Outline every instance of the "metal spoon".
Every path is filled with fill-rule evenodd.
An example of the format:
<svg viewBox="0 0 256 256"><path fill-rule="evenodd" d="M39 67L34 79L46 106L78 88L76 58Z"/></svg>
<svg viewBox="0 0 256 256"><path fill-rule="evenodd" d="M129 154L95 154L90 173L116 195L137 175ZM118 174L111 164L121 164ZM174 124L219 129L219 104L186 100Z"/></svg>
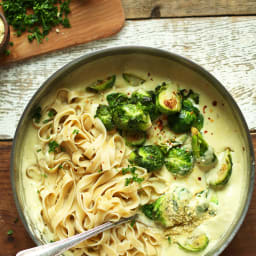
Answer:
<svg viewBox="0 0 256 256"><path fill-rule="evenodd" d="M21 251L16 254L16 256L57 256L74 246L85 240L97 235L102 232L110 229L117 226L135 219L136 215L133 216L128 218L123 218L116 222L107 222L101 225L89 230L84 232L62 240L56 242L43 245L39 246L29 249Z"/></svg>

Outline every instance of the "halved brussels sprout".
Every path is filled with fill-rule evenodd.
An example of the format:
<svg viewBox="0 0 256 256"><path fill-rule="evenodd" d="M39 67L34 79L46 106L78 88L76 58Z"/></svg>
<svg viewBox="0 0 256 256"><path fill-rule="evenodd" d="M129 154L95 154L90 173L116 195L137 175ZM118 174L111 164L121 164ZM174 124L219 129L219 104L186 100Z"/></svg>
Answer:
<svg viewBox="0 0 256 256"><path fill-rule="evenodd" d="M122 93L110 93L112 94L108 94L106 98L110 107L112 108L119 105L127 104L129 103L129 99L126 94Z"/></svg>
<svg viewBox="0 0 256 256"><path fill-rule="evenodd" d="M230 148L228 148L224 151L222 160L220 162L220 166L214 170L210 174L207 180L208 183L211 187L216 188L221 187L227 184L231 176L232 172L232 165L233 167L231 152Z"/></svg>
<svg viewBox="0 0 256 256"><path fill-rule="evenodd" d="M210 146L208 144L205 140L200 132L194 127L191 128L192 142L192 148L194 156L195 157L198 164L204 167L212 168L215 164L216 165L218 159L217 158L214 152L214 149Z"/></svg>
<svg viewBox="0 0 256 256"><path fill-rule="evenodd" d="M163 166L164 162L164 156L161 150L158 146L154 145L145 145L147 146L143 146L136 150L131 153L129 157L129 162L135 165L137 165L147 169L148 171L152 171L160 169Z"/></svg>
<svg viewBox="0 0 256 256"><path fill-rule="evenodd" d="M191 214L191 210L188 206L188 203L192 196L192 194L186 188L180 187L176 187L173 192L169 192L159 197L154 203L145 205L142 208L143 213L149 218L155 221L165 227L172 227L176 225L181 225L193 220L193 214Z"/></svg>
<svg viewBox="0 0 256 256"><path fill-rule="evenodd" d="M152 121L156 119L159 115L160 114L155 104L155 95L153 91L145 91L141 89L138 90L132 93L131 100L132 103L137 104L141 104L143 108L144 111L148 112L150 116Z"/></svg>
<svg viewBox="0 0 256 256"><path fill-rule="evenodd" d="M125 104L127 105L122 105L114 106L116 107L112 110L113 120L117 128L118 128L125 131L145 131L151 127L152 125L150 117L148 113L144 111L140 105L130 104Z"/></svg>
<svg viewBox="0 0 256 256"><path fill-rule="evenodd" d="M144 144L146 140L146 133L144 132L128 132L130 131L122 133L123 138L124 137L126 144L126 145L131 146L140 146Z"/></svg>
<svg viewBox="0 0 256 256"><path fill-rule="evenodd" d="M193 168L193 163L194 163L193 159L193 155L191 151L188 151L182 148L175 147L175 148L170 149L168 153L167 154L165 161L166 168L172 173L175 175L181 176L185 176L188 175Z"/></svg>
<svg viewBox="0 0 256 256"><path fill-rule="evenodd" d="M139 76L129 73L123 73L123 79L131 85L134 86L138 86L144 83L145 81L144 79L139 77Z"/></svg>
<svg viewBox="0 0 256 256"><path fill-rule="evenodd" d="M104 90L109 89L113 87L116 79L116 75L112 75L112 76L105 78L107 79L102 80L98 80L94 83L86 88L89 91L95 92L99 92Z"/></svg>
<svg viewBox="0 0 256 256"><path fill-rule="evenodd" d="M200 112L198 108L196 108L190 100L187 99L182 101L182 108L180 112L174 115L172 115L168 116L168 122L170 129L174 131L176 133L182 133L186 132L190 130L192 126L197 128L198 130L202 129L204 121L204 117L203 116Z"/></svg>
<svg viewBox="0 0 256 256"><path fill-rule="evenodd" d="M101 120L108 131L113 130L115 126L113 122L112 117L111 111L109 107L110 106L104 105L99 105L97 109L95 117L97 117Z"/></svg>
<svg viewBox="0 0 256 256"><path fill-rule="evenodd" d="M192 236L188 238L185 242L178 242L179 247L187 251L192 252L199 252L203 250L208 246L209 242L209 240L206 234L201 234L193 236Z"/></svg>
<svg viewBox="0 0 256 256"><path fill-rule="evenodd" d="M178 91L174 89L174 87L173 86L169 84L163 83L161 86L156 88L156 105L159 111L164 114L173 114L181 111L182 101L181 97Z"/></svg>
<svg viewBox="0 0 256 256"><path fill-rule="evenodd" d="M182 96L183 100L188 99L194 100L192 101L196 104L199 104L200 95L192 90L191 89L187 90L188 89L183 89L179 91L181 92L180 93Z"/></svg>
<svg viewBox="0 0 256 256"><path fill-rule="evenodd" d="M218 204L218 199L216 193L208 189L205 189L195 194L189 205L196 210L196 213L198 217L199 217L207 213L210 215L216 215L217 208Z"/></svg>

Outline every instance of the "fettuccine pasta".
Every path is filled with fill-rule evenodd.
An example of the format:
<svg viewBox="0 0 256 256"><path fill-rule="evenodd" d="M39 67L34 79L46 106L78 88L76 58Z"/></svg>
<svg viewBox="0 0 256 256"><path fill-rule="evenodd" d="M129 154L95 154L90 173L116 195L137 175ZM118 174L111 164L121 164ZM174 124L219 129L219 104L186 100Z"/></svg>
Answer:
<svg viewBox="0 0 256 256"><path fill-rule="evenodd" d="M38 149L36 153L36 163L26 170L27 177L39 183L39 195L42 206L41 217L54 235L55 240L63 239L92 228L108 221L116 221L123 217L128 217L134 215L142 204L145 204L165 192L166 188L164 179L148 172L143 168L137 168L137 172L144 181L140 184L134 182L126 186L125 181L129 174L122 174L122 168L129 165L127 158L130 152L125 145L123 138L116 133L108 134L102 122L98 118L94 118L92 114L92 108L89 103L89 99L67 89L59 89L53 102L42 110L43 116L51 111L56 115L44 123L33 123L38 130ZM112 229L84 242L72 249L73 255L134 255L138 256L147 255L157 255L163 236L159 230L149 227L137 221L133 226L129 223ZM159 187L159 183L164 184Z"/></svg>

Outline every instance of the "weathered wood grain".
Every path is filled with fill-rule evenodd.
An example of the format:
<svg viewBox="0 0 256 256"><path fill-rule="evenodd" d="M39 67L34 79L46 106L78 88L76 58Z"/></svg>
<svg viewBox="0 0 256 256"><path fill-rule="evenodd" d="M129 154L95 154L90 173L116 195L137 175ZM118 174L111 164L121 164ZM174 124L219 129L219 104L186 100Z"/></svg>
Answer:
<svg viewBox="0 0 256 256"><path fill-rule="evenodd" d="M14 256L18 251L35 246L33 242L28 235L20 220L16 221L18 214L13 200L11 186L10 182L9 165L10 152L12 143L11 141L0 141L0 153L1 157L0 174L0 231L0 256ZM230 245L221 256L255 256L256 246L255 239L256 241L256 184L255 186L254 195L246 219L237 235ZM256 134L252 135L255 151L256 149ZM8 237L7 233L9 229L14 231L13 235Z"/></svg>
<svg viewBox="0 0 256 256"><path fill-rule="evenodd" d="M104 38L112 35L118 32L124 24L125 19L123 9L120 0L89 0L85 1L77 0L73 0L70 4L71 14L70 12L69 18L72 28L70 29L60 26L58 32L53 31L47 36L49 40L39 44L36 40L31 43L27 40L27 33L26 33L19 37L15 36L15 32L11 27L11 36L10 40L15 44L10 49L12 53L8 56L0 56L0 65L4 65L8 63L18 61L45 53L84 43L101 38Z"/></svg>
<svg viewBox="0 0 256 256"><path fill-rule="evenodd" d="M180 0L176 1L166 0L145 0L141 1L135 0L122 0L125 11L126 17L129 19L147 18L172 17L200 16L233 15L241 15L256 14L256 0L188 0Z"/></svg>
<svg viewBox="0 0 256 256"><path fill-rule="evenodd" d="M70 61L78 57L90 52L101 49L115 46L132 45L140 45L156 47L174 52L189 58L201 65L216 76L226 87L236 100L241 108L251 129L256 128L256 93L255 89L256 75L256 46L255 42L256 34L256 17L223 17L219 18L198 18L127 21L123 30L112 38L104 39L64 50L39 57L0 69L0 139L12 139L18 121L25 106L40 84L55 71Z"/></svg>
<svg viewBox="0 0 256 256"><path fill-rule="evenodd" d="M34 245L18 217L18 213L16 209L12 194L10 179L10 171L9 166L10 158L10 154L12 142L10 141L0 141L0 153L1 157L0 172L0 231L0 256L13 256L19 251L30 247ZM10 230L14 231L12 236L8 236L7 233Z"/></svg>

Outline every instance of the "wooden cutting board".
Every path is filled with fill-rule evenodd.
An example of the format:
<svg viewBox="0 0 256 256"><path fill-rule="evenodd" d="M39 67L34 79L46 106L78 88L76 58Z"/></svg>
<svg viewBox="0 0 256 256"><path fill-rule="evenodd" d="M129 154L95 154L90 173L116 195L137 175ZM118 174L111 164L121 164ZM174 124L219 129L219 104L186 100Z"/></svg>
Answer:
<svg viewBox="0 0 256 256"><path fill-rule="evenodd" d="M39 55L72 46L85 43L94 40L110 36L118 32L123 27L125 19L124 12L122 7L121 0L72 0L70 4L71 13L70 13L69 17L72 28L55 27L60 30L58 34L54 28L48 36L48 41L44 41L42 44L38 44L35 40L31 44L27 39L27 34L24 34L20 37L15 36L15 32L11 29L11 37L10 41L14 42L14 46L9 48L12 53L8 56L0 56L0 65L4 65L10 63L23 60L34 56Z"/></svg>
<svg viewBox="0 0 256 256"><path fill-rule="evenodd" d="M0 166L0 238L0 256L14 256L18 251L35 246L25 229L21 221L18 217L18 213L15 206L12 193L10 181L10 154L12 142L10 141L0 141L0 153L1 157ZM225 251L220 256L255 256L256 248L256 208L256 183L251 204L244 222L237 235ZM256 153L256 134L252 134L255 153ZM13 230L13 235L9 237L7 233L9 230Z"/></svg>

